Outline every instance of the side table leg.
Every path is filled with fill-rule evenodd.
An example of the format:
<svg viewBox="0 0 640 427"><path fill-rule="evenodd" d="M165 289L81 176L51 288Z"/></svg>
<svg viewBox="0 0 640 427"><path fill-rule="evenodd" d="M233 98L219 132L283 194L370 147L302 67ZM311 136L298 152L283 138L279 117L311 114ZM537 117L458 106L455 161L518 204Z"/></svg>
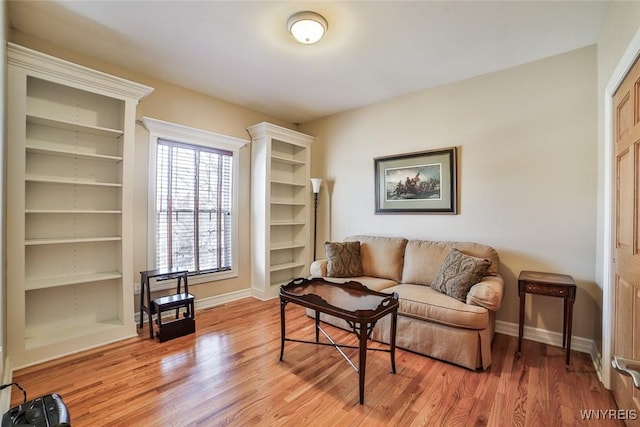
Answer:
<svg viewBox="0 0 640 427"><path fill-rule="evenodd" d="M566 342L567 340L566 359L567 371L569 371L570 363L571 340L572 330L572 320L573 308L574 300L570 298L568 302L567 319L567 328L566 332L567 336Z"/></svg>
<svg viewBox="0 0 640 427"><path fill-rule="evenodd" d="M366 363L367 341L367 329L368 325L360 323L359 326L359 366L358 370L359 376L359 401L361 405L364 403L364 393L365 377Z"/></svg>
<svg viewBox="0 0 640 427"><path fill-rule="evenodd" d="M566 348L567 333L568 311L569 298L564 298L563 317L563 337L562 348Z"/></svg>
<svg viewBox="0 0 640 427"><path fill-rule="evenodd" d="M393 312L391 321L390 342L390 351L391 363L392 373L396 373L395 355L396 341L397 317L397 312Z"/></svg>
<svg viewBox="0 0 640 427"><path fill-rule="evenodd" d="M280 356L279 360L282 361L283 360L283 356L285 340L285 307L287 303L286 301L281 298L280 305L281 330L281 347Z"/></svg>
<svg viewBox="0 0 640 427"><path fill-rule="evenodd" d="M315 339L316 343L319 343L319 340L320 314L318 310L316 310L315 313Z"/></svg>
<svg viewBox="0 0 640 427"><path fill-rule="evenodd" d="M518 346L516 356L517 359L521 356L524 325L525 297L526 293L521 291L520 293L519 314L519 325Z"/></svg>

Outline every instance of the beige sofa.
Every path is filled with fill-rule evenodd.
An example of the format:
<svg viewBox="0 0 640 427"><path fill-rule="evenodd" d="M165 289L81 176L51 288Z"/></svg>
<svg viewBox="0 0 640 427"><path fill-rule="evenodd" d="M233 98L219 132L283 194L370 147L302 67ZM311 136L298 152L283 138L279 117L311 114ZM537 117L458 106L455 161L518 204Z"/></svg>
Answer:
<svg viewBox="0 0 640 427"><path fill-rule="evenodd" d="M355 277L327 277L327 259L314 261L311 266L311 276L324 278L335 283L354 279L372 289L385 292L397 292L400 300L397 328L397 346L415 352L475 370L488 368L491 363L491 346L495 325L495 313L500 307L503 295L503 278L498 274L499 260L497 252L491 247L477 243L413 240L401 238L358 235L350 237L344 241L360 242L360 258L363 275ZM435 290L431 286L452 248L470 256L488 259L490 264L480 281L471 287L464 302ZM372 333L372 339L389 343L390 316L378 321ZM322 315L321 320L346 329L351 329L343 320Z"/></svg>

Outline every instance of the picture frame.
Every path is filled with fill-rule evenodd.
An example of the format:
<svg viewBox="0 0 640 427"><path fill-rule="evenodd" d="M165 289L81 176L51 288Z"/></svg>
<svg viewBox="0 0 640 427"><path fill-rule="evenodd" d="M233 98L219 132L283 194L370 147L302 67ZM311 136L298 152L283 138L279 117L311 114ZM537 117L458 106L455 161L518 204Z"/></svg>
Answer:
<svg viewBox="0 0 640 427"><path fill-rule="evenodd" d="M375 190L375 214L412 213L457 214L457 152L456 147L449 147L440 149L374 158Z"/></svg>

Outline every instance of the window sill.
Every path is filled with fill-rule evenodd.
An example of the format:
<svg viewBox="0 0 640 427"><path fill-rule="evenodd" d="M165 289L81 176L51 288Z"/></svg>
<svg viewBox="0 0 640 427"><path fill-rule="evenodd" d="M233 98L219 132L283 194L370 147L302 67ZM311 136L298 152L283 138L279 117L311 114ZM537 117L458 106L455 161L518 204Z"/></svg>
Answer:
<svg viewBox="0 0 640 427"><path fill-rule="evenodd" d="M238 277L237 271L233 270L229 271L225 271L216 273L212 273L202 274L194 276L189 276L188 279L190 285L195 284L200 284L204 283L211 282L233 278Z"/></svg>
<svg viewBox="0 0 640 427"><path fill-rule="evenodd" d="M188 285L194 285L239 277L237 271L231 270L232 271L227 271L215 273L210 273L192 276L188 276ZM177 283L173 280L168 280L151 283L151 292L166 290L175 289ZM140 294L140 283L134 283L134 294Z"/></svg>

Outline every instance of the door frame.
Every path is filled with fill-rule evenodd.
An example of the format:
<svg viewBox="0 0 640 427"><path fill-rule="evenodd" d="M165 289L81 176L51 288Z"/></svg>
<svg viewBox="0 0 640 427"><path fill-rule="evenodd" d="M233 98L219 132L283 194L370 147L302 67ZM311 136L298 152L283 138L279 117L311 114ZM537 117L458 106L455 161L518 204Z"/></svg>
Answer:
<svg viewBox="0 0 640 427"><path fill-rule="evenodd" d="M611 366L610 362L613 356L613 342L614 310L615 298L613 298L614 278L613 258L615 247L615 180L614 172L615 168L613 130L613 95L620 85L640 54L640 28L632 39L618 63L605 88L604 105L604 187L603 201L604 205L603 224L603 256L602 261L603 283L602 355L600 372L601 380L607 389L611 388Z"/></svg>

